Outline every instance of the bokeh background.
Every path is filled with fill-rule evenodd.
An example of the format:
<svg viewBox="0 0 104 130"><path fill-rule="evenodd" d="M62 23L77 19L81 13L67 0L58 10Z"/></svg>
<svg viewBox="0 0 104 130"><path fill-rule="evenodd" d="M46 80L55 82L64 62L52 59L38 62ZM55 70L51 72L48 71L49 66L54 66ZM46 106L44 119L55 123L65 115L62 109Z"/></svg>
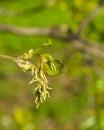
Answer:
<svg viewBox="0 0 104 130"><path fill-rule="evenodd" d="M103 0L0 0L0 54L10 55L15 57L22 54L30 49L34 49L38 48L41 44L45 43L50 39L53 43L51 47L42 49L42 52L46 53L50 53L54 58L62 61L64 65L64 70L62 74L58 76L52 77L48 76L50 86L54 87L50 92L51 97L44 103L40 105L37 110L34 101L34 85L29 85L28 83L32 77L27 73L23 72L17 67L15 63L0 58L0 130L104 130L104 63L103 45L104 41L104 15ZM50 27L54 28L53 30L58 30L60 26L65 31L61 33L61 35L67 37L76 32L81 27L84 20L88 19L88 16L92 11L92 14L89 21L86 22L86 27L82 29L82 34L86 39L91 41L91 45L88 49L86 43L80 41L80 45L86 45L86 47L77 46L74 42L74 37L70 40L65 40L54 34L54 31L53 32L54 35L31 34L29 35L21 33L16 33L14 26L20 29L21 27L26 28L43 28ZM95 47L100 51L91 51L89 50ZM101 56L96 56L101 52Z"/></svg>

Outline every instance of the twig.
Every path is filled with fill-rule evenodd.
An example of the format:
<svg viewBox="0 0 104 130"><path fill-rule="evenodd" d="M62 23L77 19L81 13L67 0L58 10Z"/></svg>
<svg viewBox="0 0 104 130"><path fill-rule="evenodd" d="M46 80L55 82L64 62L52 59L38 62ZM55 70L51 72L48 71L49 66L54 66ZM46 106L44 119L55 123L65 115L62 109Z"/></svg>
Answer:
<svg viewBox="0 0 104 130"><path fill-rule="evenodd" d="M72 32L70 36L63 36L62 34L63 32L67 32L68 31L68 27L61 26L59 27L52 27L36 28L28 28L16 26L10 25L0 24L0 31L10 32L23 35L41 35L48 36L46 35L51 36L57 38L60 40L66 41L76 48L80 50L82 50L89 54L90 54L97 57L102 58L104 59L104 52L102 47L100 47L101 44L98 45L90 43L91 42L86 40L86 39L80 37L76 38L78 37Z"/></svg>
<svg viewBox="0 0 104 130"><path fill-rule="evenodd" d="M94 63L92 67L98 75L100 77L104 80L104 70L101 69L98 65Z"/></svg>
<svg viewBox="0 0 104 130"><path fill-rule="evenodd" d="M92 57L86 54L84 56L84 61L86 62L87 66L91 67L96 73L97 75L103 79L104 79L104 70L102 69L101 68L95 61Z"/></svg>
<svg viewBox="0 0 104 130"><path fill-rule="evenodd" d="M10 56L5 55L1 55L0 53L0 58L12 61L16 63L19 61L15 58Z"/></svg>
<svg viewBox="0 0 104 130"><path fill-rule="evenodd" d="M23 35L39 35L37 34L42 35L48 35L52 32L52 28L47 27L45 28L26 28L17 26L2 24L0 24L0 31L9 32L10 32Z"/></svg>
<svg viewBox="0 0 104 130"><path fill-rule="evenodd" d="M7 32L9 32L21 35L39 35L48 36L46 35L51 36L57 38L61 40L68 41L69 37L63 36L61 33L67 32L68 28L67 26L53 27L41 27L43 28L39 27L41 28L35 27L30 27L32 28L28 27L23 27L12 25L0 24L0 31Z"/></svg>
<svg viewBox="0 0 104 130"><path fill-rule="evenodd" d="M80 25L77 32L75 33L78 35L80 35L82 33L85 28L91 21L99 12L99 10L100 12L103 6L103 3L98 5L91 11L93 12L89 12L91 13L87 15L89 16L85 17L85 18Z"/></svg>
<svg viewBox="0 0 104 130"><path fill-rule="evenodd" d="M81 40L81 39L77 40L73 40L72 46L80 50L85 52L86 53L96 57L104 59L104 51L100 49L95 46L90 44L90 46L85 44L84 45L82 41Z"/></svg>
<svg viewBox="0 0 104 130"><path fill-rule="evenodd" d="M41 27L43 28L39 27L41 28L37 27L22 27L14 25L12 25L0 24L0 31L9 32L18 34L23 35L58 35L56 36L60 35L61 32L66 32L68 28L66 26L66 28L62 26L58 27Z"/></svg>

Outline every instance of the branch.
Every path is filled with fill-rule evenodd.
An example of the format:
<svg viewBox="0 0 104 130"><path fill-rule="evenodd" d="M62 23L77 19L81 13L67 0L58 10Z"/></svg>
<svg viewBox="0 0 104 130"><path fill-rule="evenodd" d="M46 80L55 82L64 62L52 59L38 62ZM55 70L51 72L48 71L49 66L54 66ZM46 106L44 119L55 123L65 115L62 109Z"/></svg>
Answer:
<svg viewBox="0 0 104 130"><path fill-rule="evenodd" d="M12 25L0 24L0 31L7 32L9 32L21 35L38 35L51 36L57 38L61 40L68 41L69 38L65 36L64 36L61 34L67 32L69 28L68 27L68 26L53 27L44 27L40 28L36 27L28 28L30 27L23 27Z"/></svg>
<svg viewBox="0 0 104 130"><path fill-rule="evenodd" d="M101 66L100 68L95 62L92 66L92 67L98 75L100 77L104 80L104 70L102 68L101 70Z"/></svg>
<svg viewBox="0 0 104 130"><path fill-rule="evenodd" d="M50 33L52 30L53 29L48 27L44 28L26 28L17 26L2 24L0 24L0 31L8 32L17 33L15 34L29 35L39 35L37 34L42 35L46 35L50 34Z"/></svg>
<svg viewBox="0 0 104 130"><path fill-rule="evenodd" d="M89 13L87 17L85 17L85 18L80 25L77 32L77 35L80 35L85 28L91 21L99 12L99 10L100 12L104 4L103 1L101 5L101 3L95 7L92 11L92 12Z"/></svg>
<svg viewBox="0 0 104 130"><path fill-rule="evenodd" d="M81 51L96 57L104 59L104 50L103 49L99 49L100 47L100 45L98 46L90 44L89 45L87 44L83 44L83 43L82 39L79 39L71 41L73 42L72 46L80 50L81 50Z"/></svg>
<svg viewBox="0 0 104 130"><path fill-rule="evenodd" d="M66 26L55 27L51 27L37 28L33 27L35 28L28 28L16 26L10 25L0 24L0 31L10 32L18 34L27 35L41 35L48 36L46 35L51 36L57 38L60 40L66 41L72 45L74 47L80 50L82 50L87 53L97 57L99 58L103 58L104 60L104 52L102 47L99 46L102 44L98 44L100 45L89 43L91 42L83 38L78 37L77 39L77 37L73 32L69 35L71 36L64 36L61 34L68 31L68 27ZM86 44L83 44L84 43Z"/></svg>
<svg viewBox="0 0 104 130"><path fill-rule="evenodd" d="M54 33L59 33L60 31L65 32L67 31L67 28L60 26L62 27L44 27L40 28L36 27L30 27L32 28L28 27L22 27L14 25L12 25L0 24L0 31L8 32L24 35L48 35Z"/></svg>
<svg viewBox="0 0 104 130"><path fill-rule="evenodd" d="M91 47L93 46L101 50L103 50L104 48L104 43L91 40L88 39L84 37L81 37L79 38L80 40L81 41L85 44Z"/></svg>
<svg viewBox="0 0 104 130"><path fill-rule="evenodd" d="M85 54L84 59L85 63L86 61L87 66L88 66L94 70L99 76L100 77L103 79L104 79L104 71L95 61L95 60L88 55Z"/></svg>

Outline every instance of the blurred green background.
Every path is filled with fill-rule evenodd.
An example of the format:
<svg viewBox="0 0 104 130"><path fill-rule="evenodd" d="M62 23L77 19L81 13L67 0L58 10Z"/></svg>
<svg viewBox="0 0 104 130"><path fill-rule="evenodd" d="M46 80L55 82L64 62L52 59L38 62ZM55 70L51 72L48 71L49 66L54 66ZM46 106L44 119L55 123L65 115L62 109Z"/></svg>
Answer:
<svg viewBox="0 0 104 130"><path fill-rule="evenodd" d="M7 32L0 31L0 54L10 55L15 57L26 52L30 49L36 49L42 44L46 42L50 39L53 43L51 47L47 49L43 49L42 52L48 53L52 54L54 58L62 61L64 65L64 71L61 75L53 77L48 77L50 86L54 87L50 92L51 97L44 103L39 105L39 109L36 109L34 101L34 85L27 85L31 78L29 74L21 71L15 64L10 61L0 59L0 130L104 130L104 79L99 76L92 67L86 64L84 60L85 56L82 52L72 47L71 44L49 36L35 35L26 36L24 35ZM99 0L34 0L0 0L0 23L8 25L16 25L22 27L57 27L62 25L66 25L70 27L74 31L76 31L83 20L93 9L99 2ZM83 33L86 37L92 40L98 41L104 43L104 7L91 22L87 26ZM104 69L104 63L103 59L96 59L97 63Z"/></svg>

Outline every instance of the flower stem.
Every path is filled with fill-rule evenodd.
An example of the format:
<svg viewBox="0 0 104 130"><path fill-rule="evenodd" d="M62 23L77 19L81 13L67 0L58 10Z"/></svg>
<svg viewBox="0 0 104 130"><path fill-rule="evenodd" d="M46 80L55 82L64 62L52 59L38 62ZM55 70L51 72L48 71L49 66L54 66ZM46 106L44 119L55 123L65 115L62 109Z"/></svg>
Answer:
<svg viewBox="0 0 104 130"><path fill-rule="evenodd" d="M1 55L0 53L0 58L6 59L17 63L18 60L16 58L9 56L5 55Z"/></svg>

